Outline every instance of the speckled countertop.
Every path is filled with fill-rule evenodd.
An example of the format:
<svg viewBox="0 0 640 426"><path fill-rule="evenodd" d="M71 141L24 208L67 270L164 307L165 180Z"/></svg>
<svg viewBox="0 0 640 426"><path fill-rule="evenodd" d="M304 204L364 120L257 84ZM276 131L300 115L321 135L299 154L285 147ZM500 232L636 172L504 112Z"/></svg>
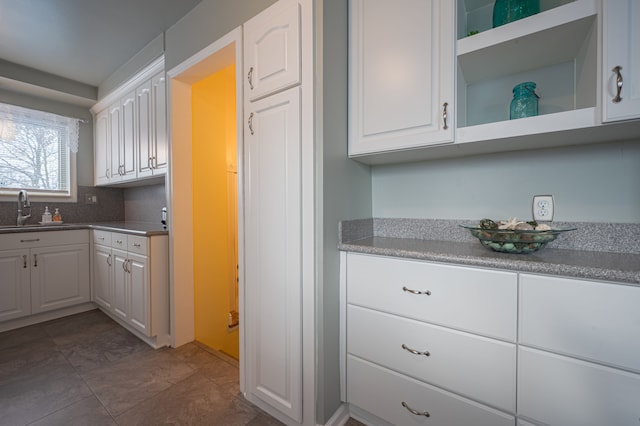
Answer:
<svg viewBox="0 0 640 426"><path fill-rule="evenodd" d="M79 223L75 224L65 223L58 225L30 225L18 227L19 226L0 226L0 234L7 233L32 232L53 231L83 229L99 229L114 232L118 232L143 236L168 235L168 230L161 224L142 222L100 222L96 223Z"/></svg>
<svg viewBox="0 0 640 426"><path fill-rule="evenodd" d="M559 227L574 226L578 228L572 235L566 234L540 251L528 254L509 254L495 252L483 246L465 230L459 227L458 223L470 223L464 221L401 219L364 219L341 222L339 249L345 251L492 268L521 272L537 273L634 284L640 285L640 224L614 224L571 223L553 224ZM564 242L559 240L567 235Z"/></svg>

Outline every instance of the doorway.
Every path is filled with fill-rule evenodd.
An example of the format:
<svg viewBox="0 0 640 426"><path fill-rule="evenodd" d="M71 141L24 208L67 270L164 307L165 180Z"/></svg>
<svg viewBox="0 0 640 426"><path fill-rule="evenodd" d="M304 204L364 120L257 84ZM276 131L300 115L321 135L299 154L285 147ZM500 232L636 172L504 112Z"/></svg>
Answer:
<svg viewBox="0 0 640 426"><path fill-rule="evenodd" d="M179 65L167 72L169 101L171 116L170 142L172 159L169 170L170 228L171 288L171 338L173 347L195 340L238 359L242 359L243 313L242 272L243 268L242 247L243 224L242 217L242 151L241 40L241 29L238 28Z"/></svg>

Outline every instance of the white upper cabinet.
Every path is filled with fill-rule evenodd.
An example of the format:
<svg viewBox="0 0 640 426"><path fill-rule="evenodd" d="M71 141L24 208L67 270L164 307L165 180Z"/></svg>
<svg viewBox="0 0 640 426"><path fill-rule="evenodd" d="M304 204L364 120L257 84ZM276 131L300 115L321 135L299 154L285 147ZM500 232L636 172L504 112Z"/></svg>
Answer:
<svg viewBox="0 0 640 426"><path fill-rule="evenodd" d="M538 14L494 28L492 24L493 1L479 8L465 9L472 1L460 2L457 50L458 66L457 86L458 104L458 143L554 132L598 125L596 110L597 102L597 20L599 3L594 0L577 0L571 2L556 0L543 3L547 8ZM509 111L514 86L524 82L535 82L538 99L538 116L510 120ZM475 35L467 35L474 31L481 31Z"/></svg>
<svg viewBox="0 0 640 426"><path fill-rule="evenodd" d="M166 101L166 94L163 58L160 58L91 108L95 115L94 164L94 181L96 185L119 184L166 174L168 160Z"/></svg>
<svg viewBox="0 0 640 426"><path fill-rule="evenodd" d="M640 118L640 28L637 24L640 20L640 3L636 0L603 0L603 91L602 95L603 111L603 121L607 122L612 121Z"/></svg>
<svg viewBox="0 0 640 426"><path fill-rule="evenodd" d="M405 0L392 2L384 0L350 0L349 79L349 156L360 156L375 153L402 150L453 141L455 123L454 86L454 3L449 0Z"/></svg>
<svg viewBox="0 0 640 426"><path fill-rule="evenodd" d="M251 101L293 86L301 82L300 61L300 14L298 2L294 0L280 0L262 13L251 19L244 24L244 56L246 76L245 92Z"/></svg>
<svg viewBox="0 0 640 426"><path fill-rule="evenodd" d="M386 2L382 0L351 0L349 94L349 153L351 157L370 164L421 160L632 139L640 137L638 122L640 115L640 30L631 24L640 20L640 4L633 0L544 0L539 13L493 28L494 0L420 1ZM535 82L538 101L538 115L515 119L509 119L514 87L525 82ZM443 106L448 101L448 136L441 137ZM617 72L619 68L622 82L620 103L612 101L617 94ZM443 70L450 62L447 55L454 52L453 67ZM449 46L449 35L455 39L455 46ZM618 121L615 127L602 124Z"/></svg>
<svg viewBox="0 0 640 426"><path fill-rule="evenodd" d="M109 184L111 167L110 158L111 153L110 150L111 145L109 141L109 110L104 110L96 115L95 122L94 164L94 181L96 185Z"/></svg>

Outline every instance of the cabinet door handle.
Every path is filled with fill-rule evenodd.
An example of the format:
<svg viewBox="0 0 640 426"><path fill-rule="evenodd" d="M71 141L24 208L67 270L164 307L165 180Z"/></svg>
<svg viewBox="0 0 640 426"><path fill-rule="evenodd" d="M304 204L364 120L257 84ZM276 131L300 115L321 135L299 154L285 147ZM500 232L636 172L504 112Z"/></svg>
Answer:
<svg viewBox="0 0 640 426"><path fill-rule="evenodd" d="M108 168L106 168L105 172L105 176L108 178L110 178L110 169Z"/></svg>
<svg viewBox="0 0 640 426"><path fill-rule="evenodd" d="M247 75L248 82L251 90L255 89L254 88L252 80L253 72L253 67L250 67L250 68Z"/></svg>
<svg viewBox="0 0 640 426"><path fill-rule="evenodd" d="M402 344L401 348L415 355L423 355L428 357L430 356L430 352L428 351L420 351L410 348L405 344Z"/></svg>
<svg viewBox="0 0 640 426"><path fill-rule="evenodd" d="M108 266L112 266L112 258L111 254L109 254L106 261Z"/></svg>
<svg viewBox="0 0 640 426"><path fill-rule="evenodd" d="M444 124L443 129L448 129L448 122L447 124L448 115L447 110L448 104L446 101L443 105L443 114L442 112L443 122Z"/></svg>
<svg viewBox="0 0 640 426"><path fill-rule="evenodd" d="M620 65L616 66L611 70L616 74L616 88L617 92L615 97L612 100L613 103L618 103L622 100L621 93L623 85L623 80L621 72L622 68Z"/></svg>
<svg viewBox="0 0 640 426"><path fill-rule="evenodd" d="M248 121L248 125L251 135L254 135L253 122L253 112L251 112Z"/></svg>
<svg viewBox="0 0 640 426"><path fill-rule="evenodd" d="M431 291L428 290L424 291L414 290L410 289L405 286L403 286L402 290L409 293L419 295L425 295L429 296L431 295Z"/></svg>
<svg viewBox="0 0 640 426"><path fill-rule="evenodd" d="M35 267L39 266L37 264L37 254L34 253L34 267Z"/></svg>
<svg viewBox="0 0 640 426"><path fill-rule="evenodd" d="M406 402L402 401L402 406L410 412L410 413L415 415L418 416L430 417L430 413L427 411L425 411L421 412L411 408Z"/></svg>
<svg viewBox="0 0 640 426"><path fill-rule="evenodd" d="M27 266L27 255L23 255L23 268L25 268L26 270Z"/></svg>
<svg viewBox="0 0 640 426"><path fill-rule="evenodd" d="M125 259L122 264L122 267L125 272L128 272L127 267L126 268L127 262L129 260Z"/></svg>

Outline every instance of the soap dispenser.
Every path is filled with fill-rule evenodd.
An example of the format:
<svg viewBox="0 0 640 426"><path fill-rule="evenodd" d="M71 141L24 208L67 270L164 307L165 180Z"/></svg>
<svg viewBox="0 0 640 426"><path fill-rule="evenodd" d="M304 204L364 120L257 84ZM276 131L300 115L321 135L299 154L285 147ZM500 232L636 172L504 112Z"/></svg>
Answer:
<svg viewBox="0 0 640 426"><path fill-rule="evenodd" d="M42 223L48 223L52 221L52 215L48 208L48 206L45 206L45 210L42 216Z"/></svg>
<svg viewBox="0 0 640 426"><path fill-rule="evenodd" d="M53 215L53 221L56 222L62 222L62 218L58 208L55 208L55 211Z"/></svg>

